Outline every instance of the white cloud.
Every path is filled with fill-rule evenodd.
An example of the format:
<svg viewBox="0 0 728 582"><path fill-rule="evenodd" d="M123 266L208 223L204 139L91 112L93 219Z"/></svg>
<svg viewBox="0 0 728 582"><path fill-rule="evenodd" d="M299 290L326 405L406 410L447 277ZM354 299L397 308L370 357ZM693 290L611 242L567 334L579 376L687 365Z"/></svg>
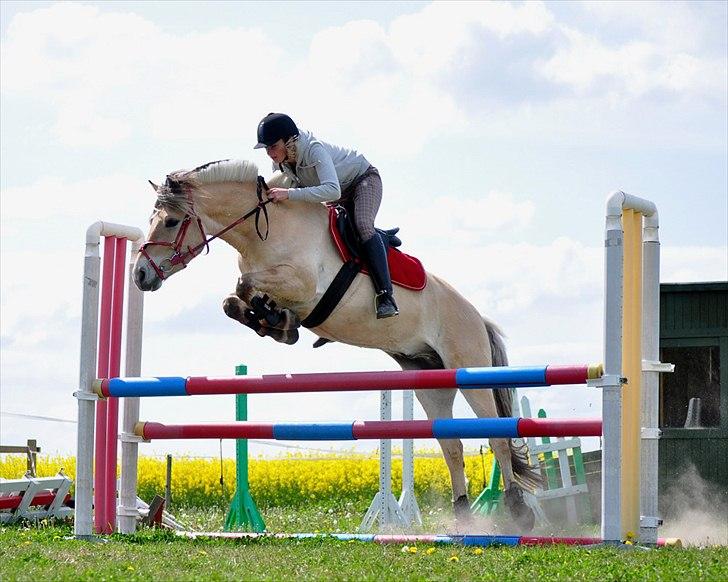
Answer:
<svg viewBox="0 0 728 582"><path fill-rule="evenodd" d="M171 32L134 13L122 11L120 5L98 7L65 2L15 15L2 42L2 91L7 94L46 102L56 116L51 128L58 142L67 146L109 148L139 137L165 141L227 139L237 132L248 136L260 117L270 110L286 110L328 139L388 156L413 157L435 137L491 129L491 122L528 115L521 105L546 98L551 118L561 127L574 122L563 114L563 107L536 82L546 80L580 95L608 94L607 102L591 104L598 110L594 118L623 100L658 90L680 95L724 95L725 56L709 58L699 52L700 46L668 45L665 37L608 44L559 20L542 1L517 4L498 2L435 2L414 13L395 18L387 28L373 21L353 21L314 33L308 54L289 55L282 40L258 28L222 27L193 33ZM529 38L541 48L527 52L532 62L519 62L517 73L500 53L483 48L484 36L506 48L512 39ZM465 80L485 74L488 81L473 98L459 85ZM680 14L665 5L642 5L641 23L656 13ZM614 20L612 8L596 7L593 12ZM527 84L510 92L501 84L514 80ZM692 28L704 27L704 22L691 13Z"/></svg>
<svg viewBox="0 0 728 582"><path fill-rule="evenodd" d="M433 77L441 74L449 67L458 66L458 58L463 50L472 47L477 31L487 30L502 38L523 33L538 35L548 30L552 24L554 18L542 2L527 2L518 6L503 2L433 2L417 13L398 17L390 27L391 44L393 51L404 67L420 75Z"/></svg>
<svg viewBox="0 0 728 582"><path fill-rule="evenodd" d="M667 246L661 248L661 274L660 278L661 282L678 283L701 281L728 281L728 246L719 247Z"/></svg>
<svg viewBox="0 0 728 582"><path fill-rule="evenodd" d="M564 27L564 35L567 41L554 55L544 61L539 71L549 80L567 85L582 94L597 91L617 96L638 97L655 90L666 90L677 94L696 95L725 94L726 59L699 58L690 54L675 52L672 48L645 41L634 41L611 47L595 37L577 30Z"/></svg>
<svg viewBox="0 0 728 582"><path fill-rule="evenodd" d="M441 196L431 200L427 200L410 209L397 220L408 240L424 242L430 240L433 224L437 224L437 232L446 233L448 245L457 246L478 244L498 233L513 230L522 231L530 225L535 213L535 204L529 200L517 200L512 194L495 191L490 191L483 197L473 198L467 193L462 196ZM441 246L436 239L434 246Z"/></svg>
<svg viewBox="0 0 728 582"><path fill-rule="evenodd" d="M601 29L618 29L630 31L634 34L663 46L672 46L678 51L701 51L708 43L712 26L719 25L720 3L710 3L677 1L659 2L648 0L634 0L623 2L590 0L580 3L580 8L589 16L592 21L596 21ZM725 17L725 7L723 6L723 17Z"/></svg>
<svg viewBox="0 0 728 582"><path fill-rule="evenodd" d="M11 95L38 94L57 106L56 136L62 144L74 146L111 146L128 139L134 131L143 133L151 123L151 132L168 139L216 135L230 131L230 121L234 123L243 95L253 110L248 125L253 126L266 98L264 88L272 84L281 50L258 30L219 28L211 32L183 35L168 34L151 22L137 15L67 2L17 15L12 21L2 45L3 91ZM250 96L258 94L259 107L250 102ZM256 55L242 61L242 55Z"/></svg>

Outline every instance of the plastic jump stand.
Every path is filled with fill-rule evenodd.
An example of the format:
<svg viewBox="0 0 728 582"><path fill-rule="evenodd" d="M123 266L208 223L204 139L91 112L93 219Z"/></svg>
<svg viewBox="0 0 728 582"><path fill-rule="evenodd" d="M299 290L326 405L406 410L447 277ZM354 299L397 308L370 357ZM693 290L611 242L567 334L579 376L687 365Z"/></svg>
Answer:
<svg viewBox="0 0 728 582"><path fill-rule="evenodd" d="M236 490L225 520L224 531L251 531L259 533L264 532L266 528L264 521L252 497L249 487L248 458L248 444L247 439L236 439ZM247 394L236 394L236 421L247 421ZM235 375L247 375L247 366L240 365L235 368Z"/></svg>

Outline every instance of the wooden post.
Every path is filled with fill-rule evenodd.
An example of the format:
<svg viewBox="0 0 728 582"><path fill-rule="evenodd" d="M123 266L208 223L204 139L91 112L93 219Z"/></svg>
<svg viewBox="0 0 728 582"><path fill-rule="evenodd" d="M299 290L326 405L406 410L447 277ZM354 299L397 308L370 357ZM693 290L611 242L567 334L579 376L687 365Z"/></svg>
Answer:
<svg viewBox="0 0 728 582"><path fill-rule="evenodd" d="M37 449L37 441L34 439L27 439L27 470L28 474L32 477L37 477L37 453L40 449Z"/></svg>
<svg viewBox="0 0 728 582"><path fill-rule="evenodd" d="M171 490L172 468L172 455L167 453L166 458L166 475L165 498L165 506L169 512L171 505Z"/></svg>

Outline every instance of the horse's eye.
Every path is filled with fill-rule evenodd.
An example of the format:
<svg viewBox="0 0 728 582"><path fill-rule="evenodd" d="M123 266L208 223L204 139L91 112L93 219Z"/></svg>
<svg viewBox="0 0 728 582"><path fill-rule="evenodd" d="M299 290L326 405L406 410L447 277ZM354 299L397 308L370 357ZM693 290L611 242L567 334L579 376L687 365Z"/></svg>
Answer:
<svg viewBox="0 0 728 582"><path fill-rule="evenodd" d="M178 219L171 218L167 218L165 221L164 226L167 228L171 228L176 226L180 223Z"/></svg>

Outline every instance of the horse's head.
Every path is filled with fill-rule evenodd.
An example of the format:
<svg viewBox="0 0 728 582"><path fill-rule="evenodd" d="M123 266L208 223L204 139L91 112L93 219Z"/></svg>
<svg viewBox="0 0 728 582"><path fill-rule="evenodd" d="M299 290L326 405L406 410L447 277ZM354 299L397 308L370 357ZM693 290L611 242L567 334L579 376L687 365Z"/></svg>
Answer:
<svg viewBox="0 0 728 582"><path fill-rule="evenodd" d="M158 186L152 183L157 196L150 222L150 229L145 243L140 249L133 271L134 280L138 288L145 292L159 289L166 278L181 270L215 238L226 238L234 235L267 238L267 211L263 197L264 181L258 177L258 169L254 163L243 160L221 160L208 163L189 171L178 171L168 175L164 185ZM288 183L282 174L271 183L286 187ZM255 219L246 224L246 219L251 217ZM261 210L265 219L260 220Z"/></svg>
<svg viewBox="0 0 728 582"><path fill-rule="evenodd" d="M140 249L133 270L134 282L141 291L154 291L160 288L165 279L184 268L191 259L198 255L205 246L205 234L201 220L195 212L191 196L191 186L176 173L168 176L164 184L160 186L150 183L158 195L150 221L150 228L145 242Z"/></svg>

